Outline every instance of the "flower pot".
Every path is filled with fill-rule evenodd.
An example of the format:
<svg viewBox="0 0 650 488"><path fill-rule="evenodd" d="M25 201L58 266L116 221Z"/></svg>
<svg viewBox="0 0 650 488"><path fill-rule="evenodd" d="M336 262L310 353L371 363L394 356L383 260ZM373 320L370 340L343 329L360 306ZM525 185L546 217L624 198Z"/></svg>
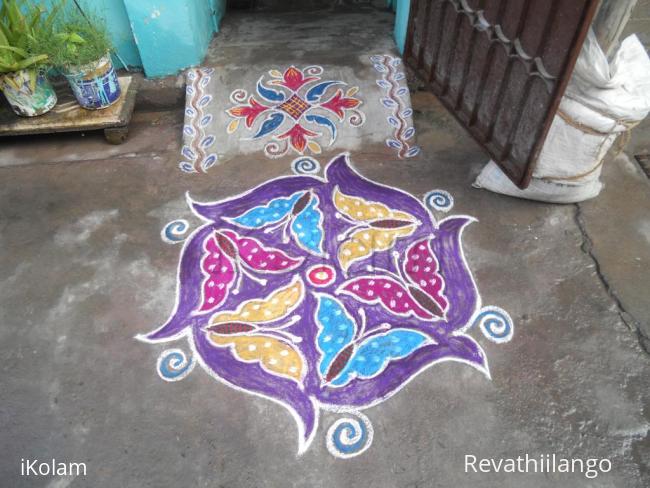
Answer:
<svg viewBox="0 0 650 488"><path fill-rule="evenodd" d="M0 75L0 88L7 99L13 110L17 115L29 117L41 115L52 109L57 104L57 96L44 71L40 70L21 70L14 72Z"/></svg>
<svg viewBox="0 0 650 488"><path fill-rule="evenodd" d="M98 60L84 65L66 67L63 73L68 81L78 102L83 108L90 109L102 109L108 107L117 101L121 95L121 91L117 76L111 60L110 55L107 54Z"/></svg>

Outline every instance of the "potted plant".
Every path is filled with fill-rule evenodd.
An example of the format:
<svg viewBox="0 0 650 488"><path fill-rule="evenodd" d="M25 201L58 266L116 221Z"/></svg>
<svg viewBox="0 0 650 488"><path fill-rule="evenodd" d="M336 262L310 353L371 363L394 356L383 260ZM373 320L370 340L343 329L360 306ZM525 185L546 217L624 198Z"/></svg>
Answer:
<svg viewBox="0 0 650 488"><path fill-rule="evenodd" d="M56 95L47 78L47 69L48 55L44 53L34 53L30 46L34 38L42 35L41 30L46 29L51 25L56 14L56 9L44 19L42 17L44 12L40 7L25 4L22 0L3 0L0 10L0 89L4 94L15 113L22 116L36 116L46 113L54 107L57 101Z"/></svg>
<svg viewBox="0 0 650 488"><path fill-rule="evenodd" d="M121 91L117 76L110 55L112 47L108 33L102 22L97 17L86 14L74 8L61 9L61 14L55 23L53 35L46 38L41 38L37 45L39 49L47 53L54 66L66 77L79 104L86 109L100 109L108 107L119 99Z"/></svg>

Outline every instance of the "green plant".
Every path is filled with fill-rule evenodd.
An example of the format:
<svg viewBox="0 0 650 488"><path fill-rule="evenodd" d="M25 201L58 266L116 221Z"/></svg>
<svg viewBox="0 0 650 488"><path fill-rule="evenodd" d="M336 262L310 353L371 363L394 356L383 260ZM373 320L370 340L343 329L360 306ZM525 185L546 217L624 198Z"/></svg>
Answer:
<svg viewBox="0 0 650 488"><path fill-rule="evenodd" d="M31 46L36 36L43 36L42 32L51 28L58 11L56 7L45 17L45 10L40 6L20 0L3 0L0 10L0 73L9 73L27 69L32 71L32 84L36 82L37 69L44 65L48 59L48 55L44 52L32 51Z"/></svg>
<svg viewBox="0 0 650 488"><path fill-rule="evenodd" d="M32 50L46 53L50 61L54 66L64 69L69 66L82 65L98 60L113 48L108 33L103 23L96 15L83 13L76 9L72 8L62 9L56 17L51 30L43 29L36 33L32 42Z"/></svg>

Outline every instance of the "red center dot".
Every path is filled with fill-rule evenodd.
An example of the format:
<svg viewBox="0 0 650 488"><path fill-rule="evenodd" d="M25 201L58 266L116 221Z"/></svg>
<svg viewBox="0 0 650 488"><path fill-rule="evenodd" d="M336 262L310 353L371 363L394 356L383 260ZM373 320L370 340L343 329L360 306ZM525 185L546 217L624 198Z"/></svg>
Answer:
<svg viewBox="0 0 650 488"><path fill-rule="evenodd" d="M320 266L315 266L309 269L307 273L307 278L309 282L316 286L320 287L329 285L334 281L336 274L334 269L330 266L322 265L318 265Z"/></svg>

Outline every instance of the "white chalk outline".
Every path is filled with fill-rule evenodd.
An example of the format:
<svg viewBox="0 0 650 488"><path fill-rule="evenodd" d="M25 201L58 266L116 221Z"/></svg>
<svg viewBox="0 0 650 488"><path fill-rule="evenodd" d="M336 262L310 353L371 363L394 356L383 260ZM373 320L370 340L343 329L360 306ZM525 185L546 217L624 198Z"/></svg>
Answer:
<svg viewBox="0 0 650 488"><path fill-rule="evenodd" d="M208 366L198 352L192 333L192 328L186 327L174 335L160 339L151 339L147 337L163 329L170 320L177 314L180 303L181 262L179 258L177 267L175 305L168 318L161 326L149 333L134 335L135 339L148 344L158 344L176 341L185 337L196 361L206 373L216 381L237 391L271 401L285 408L293 418L297 426L298 448L296 457L300 457L307 451L314 439L319 427L321 410L337 413L353 412L358 413L386 401L400 392L420 375L435 365L450 361L466 364L480 372L491 380L488 358L480 344L473 338L463 332L474 326L470 320L465 326L454 331L453 337L465 337L474 343L484 361L482 367L472 362L456 357L443 357L426 364L419 370L415 372L392 391L369 402L358 406L345 406L318 401L313 395L307 396L314 410L314 426L308 438L305 439L306 426L298 413L289 403L277 398L243 388L220 377ZM462 243L464 229L470 223L479 221L474 217L460 214L448 217L437 223L430 210L412 195L400 189L370 180L359 173L351 162L349 152L344 152L332 158L325 167L324 175L334 162L343 156L347 166L357 177L370 184L400 193L409 198L417 201L426 210L431 219L434 228L439 228L445 221L460 218L467 219L459 232L459 251L462 262L469 275L476 298L474 314L481 309L481 297L473 275L467 261ZM185 195L190 211L199 219L210 224L212 220L199 214L194 208L194 204L209 206L236 200L251 194L269 183L288 178L284 175L265 181L246 191L221 200L209 202L200 202L193 200L187 191ZM189 244L207 225L199 227L187 237L180 252L180 256L183 256ZM313 175L296 175L292 178L310 178L327 184L327 178Z"/></svg>

